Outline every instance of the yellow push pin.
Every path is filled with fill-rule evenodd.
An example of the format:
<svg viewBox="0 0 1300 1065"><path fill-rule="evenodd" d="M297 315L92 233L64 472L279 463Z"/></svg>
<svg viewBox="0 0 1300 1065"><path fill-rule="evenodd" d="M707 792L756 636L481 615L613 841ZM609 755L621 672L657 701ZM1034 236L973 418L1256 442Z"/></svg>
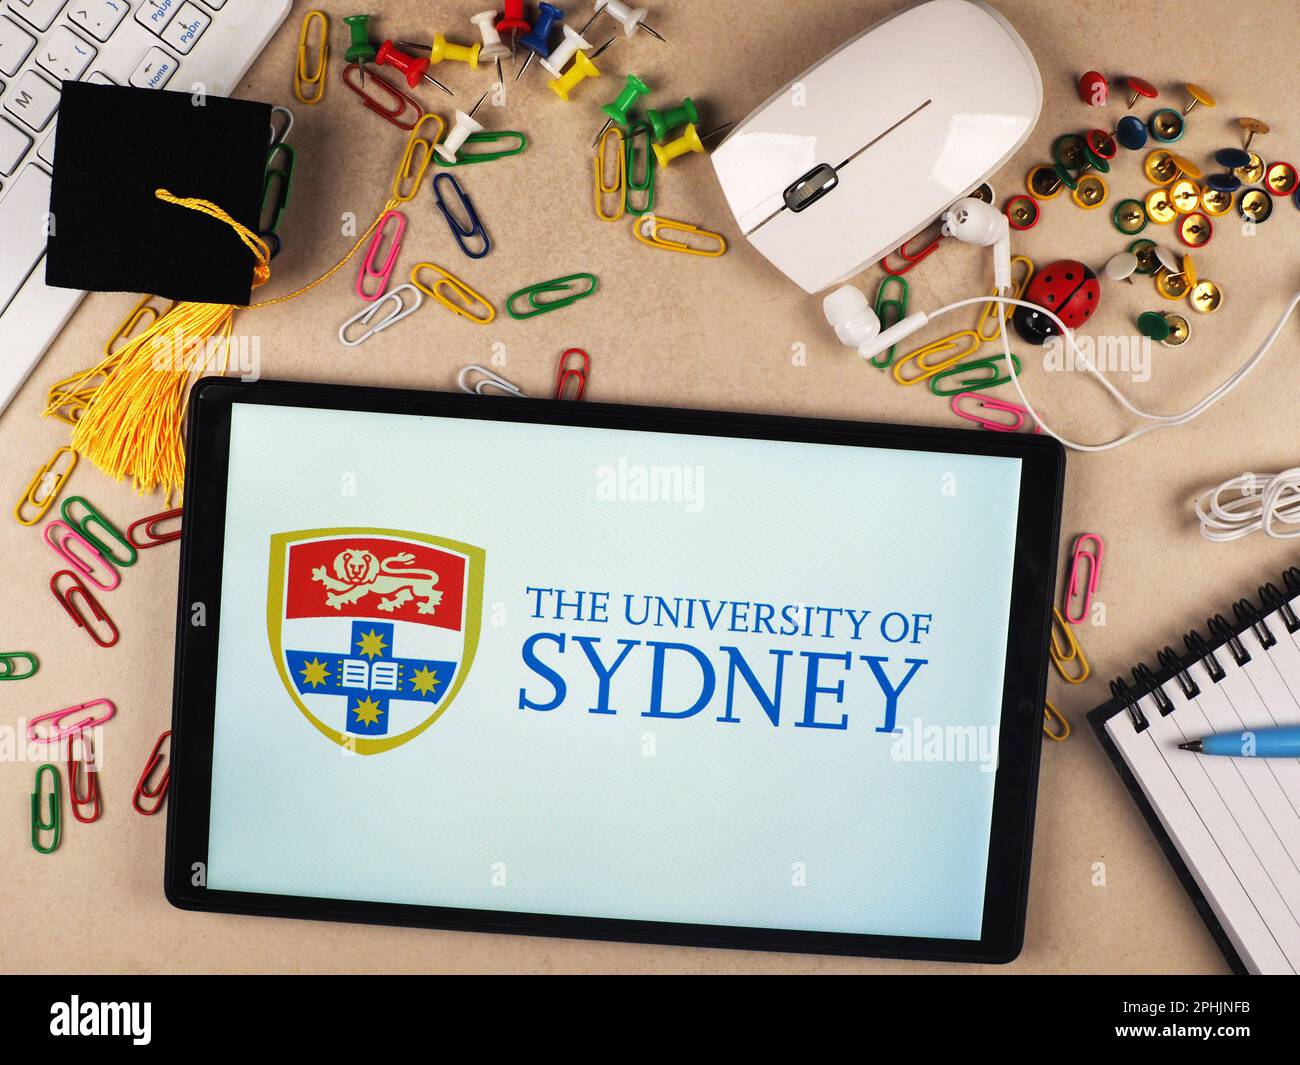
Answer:
<svg viewBox="0 0 1300 1065"><path fill-rule="evenodd" d="M594 63L588 58L585 52L580 50L574 53L573 61L569 68L561 77L552 79L548 82L549 86L561 99L568 101L573 90L586 79L600 77L601 73Z"/></svg>
<svg viewBox="0 0 1300 1065"><path fill-rule="evenodd" d="M1193 83L1186 83L1184 87L1191 101L1184 107L1182 113L1185 117L1199 105L1204 105L1208 110L1216 107L1216 100L1207 90Z"/></svg>
<svg viewBox="0 0 1300 1065"><path fill-rule="evenodd" d="M477 70L479 56L482 49L482 44L477 43L472 46L466 46L447 41L443 33L435 33L434 41L429 51L430 64L435 65L445 60L457 61L467 63L472 70Z"/></svg>
<svg viewBox="0 0 1300 1065"><path fill-rule="evenodd" d="M1255 135L1263 135L1270 132L1270 127L1262 121L1254 118L1242 117L1237 120L1237 124L1242 128L1246 135L1243 149L1248 151Z"/></svg>
<svg viewBox="0 0 1300 1065"><path fill-rule="evenodd" d="M1170 152L1170 158L1176 169L1173 180L1176 181L1180 178L1185 177L1190 178L1194 181L1199 181L1203 175L1199 167L1183 156Z"/></svg>
<svg viewBox="0 0 1300 1065"><path fill-rule="evenodd" d="M684 134L675 140L667 142L661 145L654 145L653 149L660 166L666 168L675 159L687 153L696 153L703 154L705 150L702 140L694 124L687 124Z"/></svg>

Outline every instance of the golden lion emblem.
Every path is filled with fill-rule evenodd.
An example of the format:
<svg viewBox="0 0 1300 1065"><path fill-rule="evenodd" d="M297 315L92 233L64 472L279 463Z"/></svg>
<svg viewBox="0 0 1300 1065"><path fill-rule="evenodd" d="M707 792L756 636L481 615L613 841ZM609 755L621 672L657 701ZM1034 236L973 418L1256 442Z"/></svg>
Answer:
<svg viewBox="0 0 1300 1065"><path fill-rule="evenodd" d="M323 584L328 591L326 604L337 610L360 601L372 593L382 597L377 607L380 611L391 613L406 603L419 599L418 613L432 615L442 598L442 593L433 589L439 578L435 572L425 569L403 569L394 567L410 565L414 560L414 554L401 553L381 561L370 551L347 549L337 555L333 563L334 577L330 576L324 566L316 567L312 573L312 580Z"/></svg>

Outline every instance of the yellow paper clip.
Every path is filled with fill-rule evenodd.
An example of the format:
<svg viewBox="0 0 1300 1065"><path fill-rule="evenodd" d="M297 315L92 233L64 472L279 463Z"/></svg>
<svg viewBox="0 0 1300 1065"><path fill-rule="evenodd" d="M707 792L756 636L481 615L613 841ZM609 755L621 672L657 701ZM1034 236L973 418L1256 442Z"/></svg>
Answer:
<svg viewBox="0 0 1300 1065"><path fill-rule="evenodd" d="M1043 733L1048 739L1058 742L1062 742L1068 739L1072 731L1070 723L1060 711L1049 701L1045 700L1043 713L1044 719L1042 726Z"/></svg>
<svg viewBox="0 0 1300 1065"><path fill-rule="evenodd" d="M42 519L60 493L78 461L78 455L69 445L58 449L47 463L38 470L13 511L15 519L24 526L32 526ZM65 453L71 456L66 468L55 474L54 470ZM29 505L38 509L33 516L25 517L22 510Z"/></svg>
<svg viewBox="0 0 1300 1065"><path fill-rule="evenodd" d="M434 156L434 147L442 137L446 127L444 120L437 114L427 113L420 117L410 131L405 150L393 179L392 194L394 200L400 203L409 203L415 198ZM437 123L437 133L431 138L420 134L426 121ZM409 183L409 191L404 191Z"/></svg>
<svg viewBox="0 0 1300 1065"><path fill-rule="evenodd" d="M604 222L615 222L621 219L626 211L627 165L624 134L618 126L611 126L600 139L594 158L595 188L595 208L597 217ZM614 167L616 175L615 184L609 184L605 178L609 170L607 144L612 138L616 145ZM617 204L617 213L611 214L605 212L605 204L608 197L614 197Z"/></svg>
<svg viewBox="0 0 1300 1065"><path fill-rule="evenodd" d="M304 18L300 29L293 90L296 98L305 105L315 105L323 99L326 87L326 76L329 53L329 20L327 15L319 10L311 10ZM312 72L308 73L308 41L312 24L319 20L319 40L317 44L317 64ZM316 89L314 96L306 97L304 89Z"/></svg>
<svg viewBox="0 0 1300 1065"><path fill-rule="evenodd" d="M990 334L985 332L985 326L996 311L1000 313L1001 319L1005 320L1012 309L1009 305L990 302L985 304L977 323L976 332L982 343L988 343L998 340L1001 332L1001 322L995 318L995 326ZM1013 273L1018 263L1024 272L1019 281L1013 281L1013 288L1009 298L1020 299L1035 271L1035 264L1026 256L1016 256L1011 259ZM991 295L998 296L996 288Z"/></svg>
<svg viewBox="0 0 1300 1065"><path fill-rule="evenodd" d="M119 348L135 336L147 330L175 305L174 300L164 309L160 309L152 304L152 296L144 295L134 306L130 312L104 346L105 359L112 357ZM142 325L146 317L150 318L148 323Z"/></svg>
<svg viewBox="0 0 1300 1065"><path fill-rule="evenodd" d="M447 270L430 262L420 262L413 268L410 276L411 282L416 288L454 313L480 325L486 325L495 320L497 311L489 301ZM419 280L420 271L428 269L440 275L433 283L432 287L428 287ZM452 300L442 293L444 287L460 299ZM480 307L487 312L485 316L473 312Z"/></svg>
<svg viewBox="0 0 1300 1065"><path fill-rule="evenodd" d="M932 342L899 358L892 368L894 379L901 385L912 385L926 381L977 352L983 343L974 330L963 330ZM962 340L969 340L969 347L937 363L926 363L927 357L940 355L956 348ZM906 364L914 361L920 372L916 377L904 378L901 371Z"/></svg>
<svg viewBox="0 0 1300 1065"><path fill-rule="evenodd" d="M633 227L636 237L640 242L654 248L705 257L720 257L727 251L727 243L721 234L705 230L690 224L671 220L648 214L634 219ZM661 236L661 232L675 232L713 242L713 246L703 248ZM646 228L651 231L647 237Z"/></svg>
<svg viewBox="0 0 1300 1065"><path fill-rule="evenodd" d="M1076 685L1083 683L1090 675L1090 666L1073 632L1073 627L1067 624L1059 609L1053 607L1054 621L1051 631L1049 653L1052 662L1058 673L1067 684ZM1071 675L1066 668L1072 663L1077 663L1077 674ZM1064 640L1058 640L1057 634L1058 630L1064 634Z"/></svg>

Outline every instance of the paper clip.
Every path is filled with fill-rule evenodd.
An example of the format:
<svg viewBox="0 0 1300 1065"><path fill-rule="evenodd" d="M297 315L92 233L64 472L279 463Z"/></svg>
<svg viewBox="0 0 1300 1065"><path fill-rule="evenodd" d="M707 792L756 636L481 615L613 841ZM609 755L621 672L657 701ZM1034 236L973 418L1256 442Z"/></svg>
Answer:
<svg viewBox="0 0 1300 1065"><path fill-rule="evenodd" d="M1043 733L1048 739L1058 742L1062 742L1068 739L1072 730L1069 722L1061 712L1049 701L1045 699L1044 706L1044 720L1042 726Z"/></svg>
<svg viewBox="0 0 1300 1065"><path fill-rule="evenodd" d="M719 257L726 253L727 247L726 240L721 234L699 228L691 224L662 218L651 213L636 218L633 224L634 234L641 243L654 248L704 257ZM712 244L703 248L681 241L662 237L660 232L678 232L694 238L702 238ZM647 227L651 231L647 237Z"/></svg>
<svg viewBox="0 0 1300 1065"><path fill-rule="evenodd" d="M463 281L442 267L430 262L423 262L416 265L411 272L411 283L419 290L453 312L479 325L486 325L495 320L497 312L494 306L484 297L471 288ZM422 270L430 270L440 275L433 283L431 289L421 282L419 276ZM456 301L444 294L444 289L460 298ZM474 313L476 307L481 307L486 313L482 315Z"/></svg>
<svg viewBox="0 0 1300 1065"><path fill-rule="evenodd" d="M93 594L77 574L68 570L61 570L52 575L50 582L50 590L56 599L79 627L85 629L95 643L102 647L110 647L116 644L119 638L119 631ZM90 624L84 613L73 607L73 596L79 597L90 610L95 622L101 622L108 626L111 638L103 640L97 631ZM57 587L60 577L69 577L74 585L65 591Z"/></svg>
<svg viewBox="0 0 1300 1065"><path fill-rule="evenodd" d="M295 116L290 109L282 105L276 105L271 108L270 125L270 132L268 144L269 149L286 142L295 122ZM277 128L276 118L277 114L283 116L282 128Z"/></svg>
<svg viewBox="0 0 1300 1065"><path fill-rule="evenodd" d="M1101 565L1104 553L1104 542L1098 535L1088 533L1080 536L1075 540L1066 591L1065 618L1072 625L1078 625L1087 619L1092 600L1099 585ZM1086 588L1079 588L1080 565L1084 558L1088 560L1089 570ZM1077 615L1071 613L1070 605L1076 598L1080 600L1080 608ZM1090 541L1095 545L1095 550L1088 550L1084 544Z"/></svg>
<svg viewBox="0 0 1300 1065"><path fill-rule="evenodd" d="M138 557L137 552L123 534L82 496L71 496L61 505L61 513L65 522L73 528L105 558L119 568L127 568L135 564ZM119 558L101 538L90 531L92 524L125 550L126 558ZM72 508L78 504L88 512L77 520L72 517Z"/></svg>
<svg viewBox="0 0 1300 1065"><path fill-rule="evenodd" d="M984 429L1001 432L1015 432L1023 428L1032 417L1031 413L1024 407L992 397L982 396L974 392L962 392L953 396L950 406L954 414L964 419L975 422ZM1001 420L991 419L963 409L963 402L969 396L973 406L981 410L1001 412L1013 415L1015 422L1008 423ZM1038 425L1033 430L1039 432Z"/></svg>
<svg viewBox="0 0 1300 1065"><path fill-rule="evenodd" d="M33 526L42 519L62 490L78 461L78 455L69 445L58 448L49 461L37 471L13 511L15 519L24 526ZM55 468L64 454L71 456L65 470L56 473ZM35 513L25 517L23 511L26 506L36 507Z"/></svg>
<svg viewBox="0 0 1300 1065"><path fill-rule="evenodd" d="M36 771L34 790L31 794L31 844L36 851L43 854L50 854L58 847L61 835L61 786L57 767L49 763L44 763ZM48 819L42 819L40 809L40 797L42 789L42 778L47 772L52 778L51 792L48 797ZM39 838L42 832L53 832L52 842L47 846L42 845Z"/></svg>
<svg viewBox="0 0 1300 1065"><path fill-rule="evenodd" d="M896 276L904 276L935 251L944 238L942 231L942 220L933 224L920 234L905 243L893 253L887 254L880 262L881 267L889 274ZM890 254L896 254L907 264L899 268L895 268L889 264ZM913 252L909 249L914 243L928 241L919 251ZM935 233L931 238L930 232Z"/></svg>
<svg viewBox="0 0 1300 1065"><path fill-rule="evenodd" d="M655 180L656 162L652 149L652 131L649 123L637 122L630 129L625 140L625 208L627 213L637 216L648 214L653 210L655 199ZM634 206L634 196L641 200L640 206ZM639 155L642 163L639 171L637 164ZM636 177L639 172L644 175L640 178Z"/></svg>
<svg viewBox="0 0 1300 1065"><path fill-rule="evenodd" d="M1002 323L1012 311L1011 305L990 301L984 305L976 325L976 333L985 344L998 340L1001 333ZM1016 256L1011 259L1013 275L1017 264L1024 270L1019 280L1013 282L1013 288L1009 298L1021 299L1024 292L1035 271L1034 263L1026 256ZM995 327L990 334L984 330L986 325L996 312L1000 316L995 322ZM995 288L992 294L995 298L999 293Z"/></svg>
<svg viewBox="0 0 1300 1065"><path fill-rule="evenodd" d="M327 67L329 55L329 20L325 13L319 10L310 10L303 20L300 31L293 89L296 98L302 103L310 106L321 102L325 93ZM308 40L313 22L319 22L319 40L317 44L317 62L314 69L309 73ZM309 98L304 92L308 89L316 89L315 94Z"/></svg>
<svg viewBox="0 0 1300 1065"><path fill-rule="evenodd" d="M506 299L506 310L510 317L519 320L526 320L570 305L594 294L598 288L598 282L595 276L589 273L578 273L528 287L512 294ZM517 300L526 295L530 310L522 312L515 311L514 305ZM555 293L564 293L554 300L540 300L539 297ZM576 287L577 282L587 282L586 289Z"/></svg>
<svg viewBox="0 0 1300 1065"><path fill-rule="evenodd" d="M179 539L182 534L182 527L163 533L157 532L157 527L166 521L182 518L183 514L182 507L171 510L140 519L129 526L126 533L126 540L136 549L143 550ZM142 535L137 535L136 530L143 526L144 530Z"/></svg>
<svg viewBox="0 0 1300 1065"><path fill-rule="evenodd" d="M21 680L31 677L39 670L39 663L35 655L29 652L0 652L0 681ZM21 661L25 661L29 667L25 672L18 672L16 664Z"/></svg>
<svg viewBox="0 0 1300 1065"><path fill-rule="evenodd" d="M133 794L132 804L138 813L147 816L155 815L162 806L168 789L170 773L170 764L165 768L156 785L151 786L149 779L163 759L160 749L171 735L171 730L162 733L151 751ZM145 809L141 804L141 798L157 800L150 809Z"/></svg>
<svg viewBox="0 0 1300 1065"><path fill-rule="evenodd" d="M487 368L472 363L460 371L458 378L458 387L465 393L481 396L492 390L498 391L508 396L525 397L525 393L517 386ZM475 374L481 375L482 379L471 385L468 380Z"/></svg>
<svg viewBox="0 0 1300 1065"><path fill-rule="evenodd" d="M490 162L520 154L528 147L527 137L522 132L510 130L483 131L470 134L464 143L465 147L472 145L492 145L513 139L514 147L494 151L468 152L464 148L458 149L455 161L450 163L440 155L437 160L438 165L444 167L455 167Z"/></svg>
<svg viewBox="0 0 1300 1065"><path fill-rule="evenodd" d="M110 592L120 584L120 575L114 566L85 538L63 521L55 520L47 524L42 535L47 545L76 569L81 571L82 575L99 589ZM80 544L90 558L86 560L74 553L69 546L73 542ZM67 533L55 542L56 529L64 529ZM100 566L111 576L97 577L96 572Z"/></svg>
<svg viewBox="0 0 1300 1065"><path fill-rule="evenodd" d="M282 249L277 231L283 212L288 203L296 161L296 153L292 147L280 142L269 149L264 171L263 196L259 218L259 236L273 245L272 258ZM283 155L283 161L277 165L276 155Z"/></svg>
<svg viewBox="0 0 1300 1065"><path fill-rule="evenodd" d="M1066 621L1058 608L1053 607L1054 620L1050 633L1049 655L1054 667L1063 681L1071 686L1083 683L1090 675L1090 666L1075 636L1072 628ZM1072 664L1077 664L1077 672L1071 673L1066 668Z"/></svg>
<svg viewBox="0 0 1300 1065"><path fill-rule="evenodd" d="M67 707L32 718L28 723L26 732L28 741L33 743L48 744L61 743L64 739L78 735L85 730L103 725L115 715L116 709L113 703L105 699L99 699L94 701ZM97 707L104 707L107 711L98 717L92 712L74 724L65 726L63 720L82 711L91 711ZM38 735L38 725L50 721L52 731L47 735Z"/></svg>
<svg viewBox="0 0 1300 1065"><path fill-rule="evenodd" d="M626 139L620 127L612 126L600 137L594 159L595 193L594 198L596 215L602 222L617 222L626 214L627 172ZM606 202L609 197L614 198L617 213L606 213ZM610 184L606 179L612 161L615 172L614 184ZM612 138L616 145L612 157L606 147Z"/></svg>
<svg viewBox="0 0 1300 1065"><path fill-rule="evenodd" d="M69 739L67 768L70 805L74 818L81 823L92 823L98 819L102 811L98 778L98 769L89 735L83 734L78 737L82 745L84 758L80 761L74 757L73 746L75 739ZM84 795L79 791L78 784L80 769L84 765L86 769L87 790ZM92 810L88 817L82 814L82 809L87 806L91 806Z"/></svg>
<svg viewBox="0 0 1300 1065"><path fill-rule="evenodd" d="M154 296L144 295L134 306L130 312L104 346L104 358L110 358L130 340L149 329L164 315L177 304L170 300L162 311L152 303ZM79 384L80 389L93 391L102 381L91 384L84 377ZM79 379L71 378L51 388L51 394L61 385L69 385ZM141 325L147 316L149 320L148 325Z"/></svg>
<svg viewBox="0 0 1300 1065"><path fill-rule="evenodd" d="M933 394L942 397L947 397L986 390L1008 383L1012 380L1011 375L1003 372L1006 356L999 354L960 364L934 375L930 379L930 388ZM991 375L981 376L964 376L955 388L940 388L940 382L959 375L968 375L973 371L991 371ZM1021 364L1018 356L1012 354L1011 359L1016 375L1021 374Z"/></svg>
<svg viewBox="0 0 1300 1065"><path fill-rule="evenodd" d="M434 157L434 147L447 129L445 122L438 114L426 113L419 118L410 132L405 149L392 183L392 198L399 203L409 203L414 199ZM426 122L437 123L437 134L430 137L421 133Z"/></svg>
<svg viewBox="0 0 1300 1065"><path fill-rule="evenodd" d="M355 288L357 295L368 302L376 301L384 294L401 249L402 241L406 226L406 216L397 210L390 210L383 215L377 225L357 279ZM377 271L374 267L374 261L387 235L391 244L384 265ZM378 283L374 293L367 293L366 283L369 279ZM390 237L387 232L390 220L394 220L393 231Z"/></svg>
<svg viewBox="0 0 1300 1065"><path fill-rule="evenodd" d="M412 314L420 308L424 298L419 289L410 284L401 284L383 294L381 298L365 307L357 314L345 321L339 331L339 340L347 347L357 347ZM350 327L357 324L368 327L367 332L355 339L348 339L347 332ZM395 310L375 324L371 324L381 309L391 301L395 306ZM410 290L414 296L413 302L408 307L405 298L402 294L406 290Z"/></svg>
<svg viewBox="0 0 1300 1065"><path fill-rule="evenodd" d="M585 392L590 365L589 355L583 349L571 348L563 352L558 363L555 398L561 400L568 398L576 401L582 399ZM569 397L565 396L566 387L572 382L575 386L575 392ZM576 368L569 365L571 358L576 356L579 364Z"/></svg>
<svg viewBox="0 0 1300 1065"><path fill-rule="evenodd" d="M894 364L891 371L895 380L901 385L913 385L929 379L956 365L979 350L982 344L974 330L963 330L932 342L901 357ZM926 363L927 357L953 351L963 339L969 342L969 346L937 363ZM901 372L906 365L913 360L920 372L916 377L904 378Z"/></svg>
<svg viewBox="0 0 1300 1065"><path fill-rule="evenodd" d="M343 72L344 83L361 99L366 107L400 129L409 132L414 129L425 112L419 101L408 95L373 69L368 71L369 81L379 86L396 106L387 108L383 102L367 93L364 82L358 83L349 76L351 71L360 74L360 67L354 63L346 66ZM414 111L414 118L408 121L405 117L408 109Z"/></svg>
<svg viewBox="0 0 1300 1065"><path fill-rule="evenodd" d="M458 244L465 255L476 260L484 258L491 250L492 244L469 196L464 192L455 176L443 173L436 175L433 182L436 205L446 220ZM457 209L465 215L464 221L449 208L440 182L448 182L460 202ZM477 239L481 241L481 250L475 251L465 242Z"/></svg>
<svg viewBox="0 0 1300 1065"><path fill-rule="evenodd" d="M875 312L881 323L882 330L889 328L901 321L907 316L910 294L908 282L901 277L888 274L882 281L877 291L875 306ZM871 364L880 369L887 369L892 365L896 354L896 343L886 351L872 358ZM900 294L896 297L889 298L885 295L891 285L898 286Z"/></svg>

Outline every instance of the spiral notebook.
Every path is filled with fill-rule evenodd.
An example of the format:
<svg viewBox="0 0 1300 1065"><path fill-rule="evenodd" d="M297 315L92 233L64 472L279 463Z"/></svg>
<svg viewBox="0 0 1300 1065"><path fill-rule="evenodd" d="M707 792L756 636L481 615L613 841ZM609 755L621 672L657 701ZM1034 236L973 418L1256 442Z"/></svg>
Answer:
<svg viewBox="0 0 1300 1065"><path fill-rule="evenodd" d="M1300 974L1300 759L1240 759L1204 756L1177 749L1180 743L1217 732L1300 724L1300 568L1291 568L1276 582L1260 587L1257 601L1242 599L1233 606L1234 621L1218 613L1207 622L1208 634L1187 633L1181 655L1169 646L1158 653L1156 669L1142 663L1132 670L1133 684L1121 679L1111 682L1112 699L1089 714L1089 721L1234 971L1255 974Z"/></svg>

